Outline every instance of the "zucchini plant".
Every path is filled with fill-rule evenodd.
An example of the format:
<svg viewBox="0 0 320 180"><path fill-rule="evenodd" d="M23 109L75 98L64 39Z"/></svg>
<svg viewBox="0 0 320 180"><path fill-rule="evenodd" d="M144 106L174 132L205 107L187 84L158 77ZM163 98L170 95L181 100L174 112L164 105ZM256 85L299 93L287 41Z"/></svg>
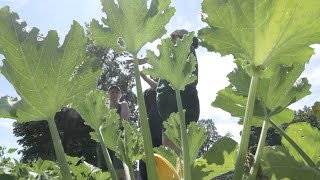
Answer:
<svg viewBox="0 0 320 180"><path fill-rule="evenodd" d="M45 38L39 34L39 29L33 28L29 31L26 30L27 23L20 21L17 14L10 12L9 7L5 7L0 10L0 53L4 55L3 65L0 71L13 86L21 99L14 104L14 111L8 114L1 115L1 117L13 118L20 122L24 122L45 120L48 122L56 156L59 162L63 179L71 179L70 171L65 156L64 152L54 119L55 114L61 109L69 104L77 105L83 100L88 92L96 88L96 79L101 73L98 62L92 58L88 58L86 54L86 44L87 40L84 30L78 23L74 21L70 31L65 38L64 43L60 46L57 31L50 30Z"/></svg>
<svg viewBox="0 0 320 180"><path fill-rule="evenodd" d="M203 21L209 25L199 31L202 46L225 55L232 54L238 67L228 75L230 86L220 91L212 105L223 109L240 118L243 128L240 145L230 138L223 138L215 144L201 158L195 158L205 136L202 129L191 123L188 132L181 103L180 91L197 78L192 75L196 61L193 56L187 57L194 32L177 41L177 47L168 38L161 41L159 57L147 50L151 68L144 70L147 74L167 80L175 91L179 110L178 114L172 114L166 126L168 137L176 146L181 147L183 162L174 160L181 158L173 152L162 147L153 150L166 157L165 163L176 177L186 179L211 179L234 169L234 179L256 179L259 166L270 179L297 178L320 179L319 147L315 146L320 139L319 131L303 123L289 126L285 133L278 125L290 121L294 112L286 107L307 95L311 86L305 78L298 79L313 53L311 44L320 43L320 1L310 0L292 0L288 1L270 0L266 1L248 0L204 0L202 4ZM55 113L65 106L71 106L78 110L95 132L91 134L94 139L102 144L105 158L113 179L118 179L104 145L115 151L120 159L129 166L128 176L133 177L132 165L134 161L142 158L142 138L149 179L158 179L155 164L148 121L142 91L139 73L137 54L144 45L159 38L166 33L165 26L176 11L170 4L170 0L152 0L148 8L148 0L101 0L103 11L106 15L101 24L95 18L90 24L90 36L95 45L111 47L118 52L126 51L133 56L140 117L142 124L142 137L135 126L124 123L125 135L121 138L117 126L117 116L114 111L106 108L104 103L107 97L101 92L93 91L96 87L96 79L102 71L97 61L86 56L86 46L87 38L82 27L75 21L61 46L56 31L49 31L47 36L40 35L37 28L26 31L27 24L19 19L18 15L11 12L8 7L0 8L0 53L5 56L0 71L14 87L21 99L12 98L7 96L0 99L0 117L11 118L24 122L46 120L49 125L55 151L63 179L85 179L89 176L73 174L79 171L71 165L78 164L78 160L66 158L59 137L54 120ZM249 172L244 171L251 126L262 126L262 132L254 163ZM284 147L264 147L267 128L272 126L282 134ZM31 171L25 164L16 170L22 176L25 171ZM97 173L92 178L110 178L109 174ZM38 173L46 174L38 165L34 164ZM56 173L57 166L44 162L48 168L52 166ZM319 105L315 103L314 110L318 117ZM175 173L169 162L177 167ZM301 176L297 172L298 167L302 172Z"/></svg>
<svg viewBox="0 0 320 180"><path fill-rule="evenodd" d="M238 64L251 78L249 81L250 85L243 85L240 77L234 78L239 82L235 91L231 85L224 93L227 93L225 101L220 103L224 106L228 103L233 101L232 106L239 106L234 109L228 108L233 112L242 109L240 113L243 115L243 127L240 146L235 170L234 179L241 179L244 173L244 169L249 139L250 130L252 125L264 123L260 146L256 158L256 162L250 174L249 178L255 178L255 176L260 159L260 151L263 147L263 143L265 139L265 132L269 125L269 117L272 115L290 113L284 108L292 103L308 94L306 79L298 85L291 88L300 72L292 73L292 79L285 80L287 74L286 68L296 72L297 66L304 67L304 64L308 62L313 52L310 44L320 43L320 27L318 24L320 20L320 15L319 8L320 2L309 0L275 1L277 0L266 1L244 0L245 1L204 0L202 4L202 11L207 16L203 16L203 20L209 26L199 31L199 36L202 40L202 45L211 51L215 51L219 52L223 55L232 54ZM265 117L263 121L256 119L255 116L260 113L264 113ZM256 110L258 104L264 106L261 111ZM243 95L243 87L249 87L246 91ZM239 100L243 103L238 104ZM258 100L263 103L257 103Z"/></svg>
<svg viewBox="0 0 320 180"><path fill-rule="evenodd" d="M142 91L137 55L140 50L147 42L151 42L161 37L166 31L164 27L171 18L175 11L174 7L170 7L170 0L164 0L160 1L156 0L152 0L149 9L147 6L147 0L119 0L116 5L115 0L100 0L103 7L103 11L108 17L101 20L106 27L102 26L95 18L90 24L90 29L91 33L90 37L93 41L95 45L105 46L110 47L119 52L126 51L132 54L134 61L134 75L136 83L140 118L142 123L142 132L143 136L148 174L148 179L157 179L157 177L153 155L151 138L145 105Z"/></svg>

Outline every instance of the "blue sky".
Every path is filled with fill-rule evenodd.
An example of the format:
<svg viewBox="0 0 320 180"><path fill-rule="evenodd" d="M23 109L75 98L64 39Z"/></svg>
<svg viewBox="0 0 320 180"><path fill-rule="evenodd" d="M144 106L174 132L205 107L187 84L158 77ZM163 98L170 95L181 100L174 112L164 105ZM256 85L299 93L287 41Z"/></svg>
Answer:
<svg viewBox="0 0 320 180"><path fill-rule="evenodd" d="M61 41L69 30L73 20L75 20L81 23L90 22L92 18L100 19L105 14L102 14L99 0L45 0L0 0L0 8L6 5L10 6L11 10L17 12L22 20L26 21L29 27L38 27L43 34L47 34L47 31L53 29L58 31ZM235 66L231 55L222 57L219 53L207 52L206 49L200 47L197 51L199 63L199 82L198 87L201 110L200 118L213 119L220 133L224 134L229 131L233 134L236 140L239 140L239 133L241 126L237 125L237 119L230 116L230 114L219 109L214 108L210 105L215 98L217 92L225 87L229 84L226 76ZM200 17L201 0L188 0L184 1L178 0L173 0L172 4L176 9L176 13L166 27L168 32L165 36L176 29L184 28L190 31L196 31L205 26ZM308 78L312 86L311 90L313 94L290 106L293 110L301 108L305 105L309 106L319 99L320 95L320 60L320 45L314 45L316 53L311 59L309 64L306 66L306 70L302 75ZM12 128L12 120L4 119L0 119L0 145L9 147L19 147L16 142L17 138L13 137ZM8 83L4 77L0 74L0 96L8 95L13 96L17 96L13 87ZM140 53L141 55L145 54L145 48L155 50L158 42L147 44ZM144 83L142 87L146 88L148 86ZM0 61L3 57L0 54Z"/></svg>

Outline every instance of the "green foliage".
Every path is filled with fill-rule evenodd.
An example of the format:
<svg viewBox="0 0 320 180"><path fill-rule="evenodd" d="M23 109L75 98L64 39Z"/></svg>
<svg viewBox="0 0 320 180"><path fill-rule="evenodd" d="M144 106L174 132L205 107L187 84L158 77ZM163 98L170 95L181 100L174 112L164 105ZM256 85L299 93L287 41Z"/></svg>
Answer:
<svg viewBox="0 0 320 180"><path fill-rule="evenodd" d="M81 105L76 108L77 110L85 120L85 123L95 130L95 132L90 133L91 137L96 141L100 143L104 143L107 147L116 152L118 157L126 163L128 157L131 163L142 158L143 150L142 137L136 125L131 125L126 121L122 121L122 126L124 127L124 131L123 135L119 129L120 118L115 109L111 109L106 106L106 101L108 100L108 96L102 91L95 90L87 94L87 96L82 105ZM104 142L100 142L98 136L102 136ZM121 141L121 136L124 136L125 142Z"/></svg>
<svg viewBox="0 0 320 180"><path fill-rule="evenodd" d="M318 170L305 165L302 161L297 161L288 151L288 150L283 147L277 146L274 147L265 147L263 157L261 162L262 164L263 171L265 175L269 176L270 179L319 179L320 177L320 171Z"/></svg>
<svg viewBox="0 0 320 180"><path fill-rule="evenodd" d="M316 101L312 107L313 112L317 118L320 123L320 103L318 100L317 103Z"/></svg>
<svg viewBox="0 0 320 180"><path fill-rule="evenodd" d="M94 44L97 45L110 47L121 52L125 50L133 54L137 54L142 47L148 42L152 42L166 33L165 26L173 15L175 11L175 9L169 6L171 1L169 0L152 0L150 8L147 9L147 0L119 0L117 5L114 0L100 0L103 7L103 12L107 15L107 19L103 18L102 21L108 27L104 27L98 23L98 21L94 19L90 24L90 29L91 33L90 38L94 40Z"/></svg>
<svg viewBox="0 0 320 180"><path fill-rule="evenodd" d="M207 153L204 154L203 158L206 159L208 164L212 164L214 163L218 165L222 165L225 164L226 160L227 159L223 156L226 151L229 155L230 154L237 149L237 144L233 139L225 137L223 137L217 141L210 149Z"/></svg>
<svg viewBox="0 0 320 180"><path fill-rule="evenodd" d="M273 121L279 125L291 121L293 116L293 111L287 108L286 107L308 95L312 92L309 90L311 86L305 78L298 79L303 71L304 70L304 66L296 64L291 67L278 66L275 70L276 70L270 78L261 79L258 86L257 95L255 102L255 108L253 114L252 126L262 126L263 121L265 116L264 107L267 107L267 112ZM249 92L250 78L238 63L238 67L233 72L229 73L228 77L231 84L223 90L220 90L216 99L212 104L212 106L221 108L229 112L232 116L236 116L241 118L239 123L242 124L245 112L247 97Z"/></svg>
<svg viewBox="0 0 320 180"><path fill-rule="evenodd" d="M123 146L118 145L119 148L123 147L127 148L125 150L125 154L120 154L120 156L124 157L128 157L129 160L132 165L135 161L142 159L144 151L143 144L143 140L142 135L140 131L138 131L138 128L136 124L130 125L127 121L123 121L125 122L122 122L124 129L124 141L119 141L123 143ZM120 152L123 152L123 150L120 150ZM105 135L104 138L106 138Z"/></svg>
<svg viewBox="0 0 320 180"><path fill-rule="evenodd" d="M111 180L110 173L108 172L102 172L101 169L89 164L81 159L76 157L69 157L68 155L68 161L70 168L70 169L72 172L72 176L76 179L82 180L91 179L89 180L94 179L96 180L98 177L100 180L103 176L105 180Z"/></svg>
<svg viewBox="0 0 320 180"><path fill-rule="evenodd" d="M106 106L106 102L109 96L104 93L106 92L95 90L97 91L92 91L87 94L85 99L82 104L77 107L76 108L76 109L80 114L85 121L85 124L89 125L89 126L97 132L99 132L100 127L104 122L121 119L120 118L118 114L117 114L115 109L111 109Z"/></svg>
<svg viewBox="0 0 320 180"><path fill-rule="evenodd" d="M34 28L27 32L26 29L26 23L19 21L18 15L10 12L8 7L5 7L0 10L0 24L1 28L0 35L0 53L4 55L3 65L1 68L1 72L14 87L21 99L17 108L17 120L24 122L29 121L46 120L54 117L55 113L65 106L71 103L80 102L84 99L85 94L96 87L96 79L100 73L94 59L88 59L86 55L86 44L87 40L84 35L84 30L77 22L73 22L71 29L60 47L58 35L56 31L49 31L46 37L41 36L38 29Z"/></svg>
<svg viewBox="0 0 320 180"><path fill-rule="evenodd" d="M102 124L102 126L100 130L100 132L107 147L114 151L119 153L118 147L118 139L120 138L119 125L119 119L111 119Z"/></svg>
<svg viewBox="0 0 320 180"><path fill-rule="evenodd" d="M188 127L187 135L189 148L190 162L194 162L199 152L199 150L206 140L207 139L207 135L205 133L205 128L198 125L194 122L191 122L189 126ZM181 149L182 144L181 139L181 134L179 130L180 126L179 115L176 113L172 113L169 118L168 120L163 123L165 129L166 129L165 133L171 142L177 147Z"/></svg>
<svg viewBox="0 0 320 180"><path fill-rule="evenodd" d="M199 150L206 140L207 139L207 135L205 133L205 128L201 127L198 126L195 122L191 122L189 126L188 127L188 131L187 131L189 147L190 159L191 162L195 161L199 152Z"/></svg>
<svg viewBox="0 0 320 180"><path fill-rule="evenodd" d="M173 144L177 147L181 147L181 134L179 130L180 123L179 119L179 115L176 113L172 113L169 118L168 120L163 122L163 126L165 130L165 134Z"/></svg>
<svg viewBox="0 0 320 180"><path fill-rule="evenodd" d="M154 148L154 152L160 155L170 162L174 168L175 166L176 168L176 162L178 157L176 153L173 151L175 150L173 150L168 147L162 145L162 146Z"/></svg>
<svg viewBox="0 0 320 180"><path fill-rule="evenodd" d="M302 64L307 63L313 53L313 49L309 45L320 42L320 26L317 25L320 23L320 1L309 0L299 1L301 0L281 1L274 0L266 1L260 1L246 0L242 1L212 0L204 0L202 4L202 12L208 16L201 19L209 25L209 26L199 31L199 37L203 40L201 44L211 51L216 51L224 55L232 54L237 59L243 61L247 71L251 73L256 70L260 71L260 76L271 76L277 69L279 64L290 66L294 64Z"/></svg>
<svg viewBox="0 0 320 180"><path fill-rule="evenodd" d="M196 77L192 74L196 69L195 64L196 66L196 61L194 56L190 51L190 45L194 36L194 33L190 33L189 35L185 36L182 40L178 39L176 46L171 40L171 38L167 38L161 41L161 45L157 46L160 52L160 56L156 56L152 51L148 50L147 55L149 59L149 63L153 68L148 68L143 71L147 74L149 74L153 77L163 79L168 81L174 90L184 90L185 86L195 81Z"/></svg>
<svg viewBox="0 0 320 180"><path fill-rule="evenodd" d="M58 166L55 162L46 160L38 159L37 161L26 163L19 163L16 159L6 158L5 155L12 152L12 149L7 150L0 146L0 179L6 180L17 179L55 179L60 180L61 176L60 171ZM73 179L88 180L86 179L95 180L103 180L110 179L110 172L103 172L98 168L89 164L82 159L75 157L68 157L68 161L72 174Z"/></svg>
<svg viewBox="0 0 320 180"><path fill-rule="evenodd" d="M216 143L215 142L208 152L205 153L204 156L195 161L193 172L195 174L193 175L194 179L198 179L196 175L200 176L206 176L202 179L208 180L225 173L235 168L235 161L238 147L236 142L230 138L224 137L220 138Z"/></svg>
<svg viewBox="0 0 320 180"><path fill-rule="evenodd" d="M199 155L200 156L202 155L209 150L212 145L219 139L222 137L217 131L217 127L216 129L215 124L213 120L214 119L200 119L197 123L200 127L204 127L205 129L205 133L207 137L206 141L205 141L200 150Z"/></svg>
<svg viewBox="0 0 320 180"><path fill-rule="evenodd" d="M286 130L286 133L301 147L302 147L305 152L317 166L319 169L320 165L320 132L317 128L313 127L308 123L304 122L300 123L290 124ZM301 161L303 160L297 151L283 138L282 143L288 148L289 152L296 160Z"/></svg>

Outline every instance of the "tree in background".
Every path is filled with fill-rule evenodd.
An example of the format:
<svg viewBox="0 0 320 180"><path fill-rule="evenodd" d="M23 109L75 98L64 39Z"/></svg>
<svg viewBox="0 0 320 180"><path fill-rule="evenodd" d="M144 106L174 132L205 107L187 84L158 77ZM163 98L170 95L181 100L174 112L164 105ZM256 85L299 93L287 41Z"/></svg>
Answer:
<svg viewBox="0 0 320 180"><path fill-rule="evenodd" d="M212 119L202 119L197 122L198 124L199 125L205 128L205 134L208 136L207 139L200 149L199 152L198 156L201 156L210 149L210 148L218 139L222 137L222 136L218 134L217 129Z"/></svg>
<svg viewBox="0 0 320 180"><path fill-rule="evenodd" d="M283 127L284 129L288 127L291 124L301 122L306 122L308 123L313 127L319 128L317 129L320 130L320 122L317 118L312 108L312 107L303 106L305 107L301 110L295 111L294 116L294 118L292 122L282 125L285 127Z"/></svg>
<svg viewBox="0 0 320 180"><path fill-rule="evenodd" d="M88 55L95 57L101 62L101 66L104 70L103 74L99 77L98 82L97 89L106 91L111 84L116 84L121 88L123 95L123 100L127 101L130 107L131 113L131 120L135 121L137 119L136 106L137 102L136 97L132 90L135 84L134 83L132 68L130 69L126 63L122 59L125 54L118 54L110 48L92 46L92 42L88 42L87 51ZM63 108L61 111L56 113L55 119L62 143L66 154L70 156L84 157L86 161L94 165L97 165L96 154L96 142L90 139L89 133L93 130L84 124L84 122L80 115L72 108ZM24 148L18 152L22 154L21 162L33 161L39 158L46 160L55 160L55 155L47 121L37 121L39 122L14 123L14 135L21 138L17 142Z"/></svg>
<svg viewBox="0 0 320 180"><path fill-rule="evenodd" d="M320 121L317 119L316 114L317 110L316 105L318 104L317 101L313 107L309 107L305 106L301 109L294 111L294 115L293 120L289 123L282 124L280 127L284 130L291 124L302 122L306 122L310 124L313 127L319 128L317 129L320 130ZM272 126L268 129L266 141L266 146L271 146L282 145L281 139L282 137ZM261 131L261 127L252 127L251 130L249 146L250 153L255 154L256 149L258 144Z"/></svg>

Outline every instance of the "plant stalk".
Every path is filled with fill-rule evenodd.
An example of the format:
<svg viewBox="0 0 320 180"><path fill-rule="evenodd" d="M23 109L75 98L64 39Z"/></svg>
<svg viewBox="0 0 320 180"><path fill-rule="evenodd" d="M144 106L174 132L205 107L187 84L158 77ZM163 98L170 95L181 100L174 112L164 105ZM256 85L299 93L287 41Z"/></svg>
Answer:
<svg viewBox="0 0 320 180"><path fill-rule="evenodd" d="M72 178L68 164L66 158L62 144L60 138L55 122L53 118L48 118L48 123L51 135L53 142L55 152L59 165L62 177L62 179L67 180L71 180Z"/></svg>
<svg viewBox="0 0 320 180"><path fill-rule="evenodd" d="M125 158L124 156L126 163L123 163L123 165L124 169L127 180L129 179L127 177L130 177L130 180L134 180L135 179L134 176L133 164L131 162L128 156L128 148L126 142L126 136L124 136L122 140L122 142L124 146L125 154Z"/></svg>
<svg viewBox="0 0 320 180"><path fill-rule="evenodd" d="M289 138L291 137L287 135L286 132L285 132L270 119L270 122L273 127L290 143L301 156L306 162L310 167L316 167L316 165L306 153L302 150L300 146L293 141L293 139Z"/></svg>
<svg viewBox="0 0 320 180"><path fill-rule="evenodd" d="M235 169L235 173L233 177L234 180L238 180L243 178L242 177L244 173L244 166L246 159L247 151L249 142L251 127L251 121L253 113L255 101L256 94L259 80L259 75L255 72L251 78L251 80L248 97L246 105L244 120L240 146L236 164Z"/></svg>
<svg viewBox="0 0 320 180"><path fill-rule="evenodd" d="M191 180L191 166L190 159L188 142L187 135L185 117L185 112L184 114L182 103L180 94L180 90L175 90L177 103L180 119L180 130L182 142L182 146L183 162L183 179L186 180Z"/></svg>
<svg viewBox="0 0 320 180"><path fill-rule="evenodd" d="M147 169L148 179L153 180L157 180L158 178L153 152L153 148L149 126L149 121L148 123L147 115L144 98L142 92L141 82L140 77L140 73L139 69L138 64L137 54L133 54L134 60L134 74L136 82L137 97L138 99L139 113L142 126L142 131L144 146L146 157L146 163Z"/></svg>
<svg viewBox="0 0 320 180"><path fill-rule="evenodd" d="M114 167L112 163L112 162L109 152L107 151L107 147L105 146L103 138L102 139L101 129L102 125L100 128L100 132L98 134L99 139L101 146L104 157L105 160L108 168L108 170L111 174L112 180L118 180L118 177Z"/></svg>
<svg viewBox="0 0 320 180"><path fill-rule="evenodd" d="M265 120L264 120L260 136L258 146L256 151L254 163L250 171L250 173L248 179L249 180L255 180L257 175L258 170L260 165L261 159L261 157L263 153L263 149L265 145L265 141L267 136L267 132L269 127L269 116L267 113L266 107L264 105L265 116Z"/></svg>

